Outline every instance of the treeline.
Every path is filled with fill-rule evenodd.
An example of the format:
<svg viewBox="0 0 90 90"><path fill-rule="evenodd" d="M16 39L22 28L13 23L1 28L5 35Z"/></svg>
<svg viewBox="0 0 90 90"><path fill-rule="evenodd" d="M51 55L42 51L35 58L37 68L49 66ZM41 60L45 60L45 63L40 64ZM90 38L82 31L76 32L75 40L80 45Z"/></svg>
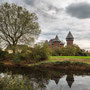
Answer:
<svg viewBox="0 0 90 90"><path fill-rule="evenodd" d="M31 47L26 48L22 50L22 51L15 54L11 53L10 55L7 51L2 51L0 48L0 60L4 61L5 60L10 60L17 64L21 62L22 60L22 62L25 61L27 63L32 63L41 61L46 60L50 57L48 56L90 56L90 53L82 49L80 49L80 47L76 45L70 46L66 46L62 48L59 48L57 47L52 50L50 49L48 45L44 43L39 43L41 44L36 44L33 48Z"/></svg>
<svg viewBox="0 0 90 90"><path fill-rule="evenodd" d="M25 48L20 52L15 53L17 54L9 53L6 51L4 51L0 50L0 61L7 61L5 60L9 61L8 60L12 61L12 62L17 64L21 62L22 60L22 62L25 61L27 63L31 63L40 61L48 59L51 53L50 52L50 47L49 49L48 45L40 43L41 44L38 44L34 45L33 49L32 47Z"/></svg>
<svg viewBox="0 0 90 90"><path fill-rule="evenodd" d="M33 47L29 47L29 48L24 50L20 53L18 53L15 55L14 56L14 61L16 62L20 62L18 61L24 60L29 63L34 62L42 61L48 59L50 55L50 48L45 44L37 44L32 48Z"/></svg>
<svg viewBox="0 0 90 90"><path fill-rule="evenodd" d="M72 45L74 46L66 46L62 48L58 48L57 46L54 50L53 49L51 55L54 56L90 56L90 53L89 52L84 50L85 49L81 49L79 46L75 45Z"/></svg>

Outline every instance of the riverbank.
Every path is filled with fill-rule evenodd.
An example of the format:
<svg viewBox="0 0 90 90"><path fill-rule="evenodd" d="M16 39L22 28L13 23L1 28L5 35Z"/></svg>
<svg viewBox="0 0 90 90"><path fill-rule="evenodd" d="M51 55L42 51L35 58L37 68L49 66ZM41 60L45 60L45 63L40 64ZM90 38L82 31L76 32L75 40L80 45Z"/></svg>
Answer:
<svg viewBox="0 0 90 90"><path fill-rule="evenodd" d="M82 63L86 65L86 64L89 65L90 65L90 56L50 56L48 60L43 61L36 63L32 64L28 64L28 66L38 66L42 64L47 64L54 63L52 64L62 63L66 63L67 62L73 64L78 63Z"/></svg>
<svg viewBox="0 0 90 90"><path fill-rule="evenodd" d="M67 70L82 71L90 71L90 57L88 56L50 56L48 60L42 61L35 63L24 63L24 62L17 64L15 64L11 62L2 62L1 61L2 65L10 67L25 67L32 68L36 67L45 68L56 69L63 70Z"/></svg>

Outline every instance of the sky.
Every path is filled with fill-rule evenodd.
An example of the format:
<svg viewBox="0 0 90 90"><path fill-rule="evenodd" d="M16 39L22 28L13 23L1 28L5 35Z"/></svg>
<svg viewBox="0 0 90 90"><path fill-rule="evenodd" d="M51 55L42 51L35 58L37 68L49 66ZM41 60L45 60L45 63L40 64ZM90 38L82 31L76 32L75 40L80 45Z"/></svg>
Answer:
<svg viewBox="0 0 90 90"><path fill-rule="evenodd" d="M53 38L55 38L56 35L58 35L60 40L66 43L66 36L70 30L74 37L74 44L76 44L82 48L83 49L90 50L90 0L0 0L0 4L4 3L5 2L12 3L16 3L16 4L21 6L25 8L31 12L29 13L33 13L33 12L37 14L38 18L39 26L40 24L41 33L37 41L49 40Z"/></svg>

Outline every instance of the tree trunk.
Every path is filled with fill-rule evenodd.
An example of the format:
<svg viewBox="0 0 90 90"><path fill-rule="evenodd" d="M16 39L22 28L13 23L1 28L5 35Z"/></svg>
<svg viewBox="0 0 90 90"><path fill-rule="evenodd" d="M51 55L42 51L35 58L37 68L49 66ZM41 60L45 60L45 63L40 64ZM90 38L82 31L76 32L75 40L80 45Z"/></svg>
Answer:
<svg viewBox="0 0 90 90"><path fill-rule="evenodd" d="M13 50L12 48L13 51L14 56L16 53L16 45L13 45Z"/></svg>

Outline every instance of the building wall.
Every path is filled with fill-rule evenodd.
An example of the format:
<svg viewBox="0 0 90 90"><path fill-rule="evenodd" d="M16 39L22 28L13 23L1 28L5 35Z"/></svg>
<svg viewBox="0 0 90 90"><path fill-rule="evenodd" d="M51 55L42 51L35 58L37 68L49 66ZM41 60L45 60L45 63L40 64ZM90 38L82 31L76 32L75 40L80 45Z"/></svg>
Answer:
<svg viewBox="0 0 90 90"><path fill-rule="evenodd" d="M63 43L62 45L61 43L60 48L64 47Z"/></svg>
<svg viewBox="0 0 90 90"><path fill-rule="evenodd" d="M50 48L53 49L52 41L50 41Z"/></svg>
<svg viewBox="0 0 90 90"><path fill-rule="evenodd" d="M62 48L60 47L64 47L64 46L62 43L60 46L60 42L55 42L52 44L51 42L50 47L52 49L53 49L57 47Z"/></svg>
<svg viewBox="0 0 90 90"><path fill-rule="evenodd" d="M73 40L67 40L67 45L73 45Z"/></svg>
<svg viewBox="0 0 90 90"><path fill-rule="evenodd" d="M58 42L54 42L53 45L54 49L56 47L60 47L60 43Z"/></svg>

